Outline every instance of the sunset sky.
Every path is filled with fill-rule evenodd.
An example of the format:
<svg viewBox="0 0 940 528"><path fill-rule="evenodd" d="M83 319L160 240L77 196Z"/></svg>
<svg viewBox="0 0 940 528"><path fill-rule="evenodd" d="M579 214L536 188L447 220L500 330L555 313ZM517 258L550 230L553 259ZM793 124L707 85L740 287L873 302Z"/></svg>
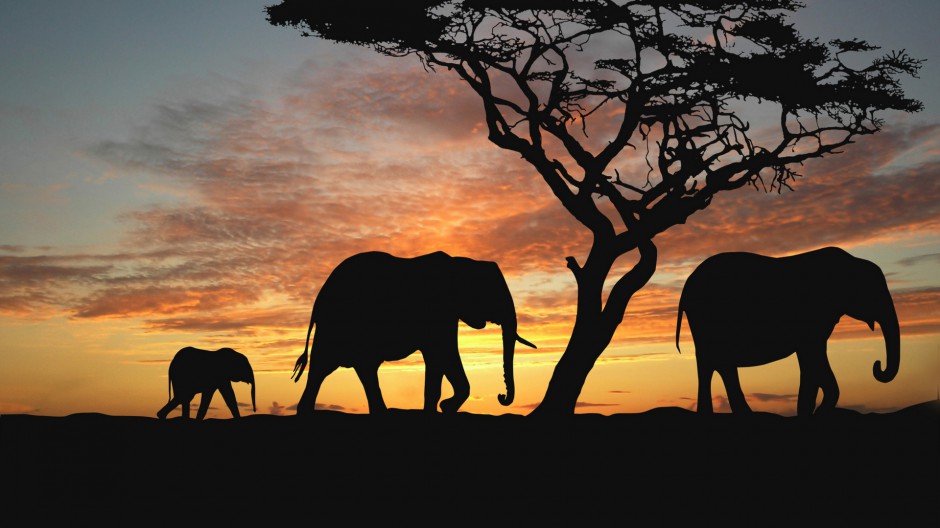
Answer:
<svg viewBox="0 0 940 528"><path fill-rule="evenodd" d="M515 404L502 408L495 399L503 389L499 327L460 328L460 345L472 392L462 412L527 414L541 399L574 322L576 287L564 257L585 258L591 234L565 211L536 172L516 156L488 142L479 99L452 74L425 72L415 57L389 58L363 48L338 45L268 24L264 8L275 1L44 1L0 3L0 412L61 416L83 412L152 417L167 401L167 366L180 347L234 348L249 357L257 376L257 413L292 415L307 380L291 381L294 362L303 350L311 304L330 271L348 255L372 249L410 257L437 250L500 263L514 297L522 335L539 349L517 348ZM630 304L623 324L587 379L576 412L610 414L670 406L695 408L695 355L687 323L683 324L680 354L675 347L676 306L682 283L698 262L719 251L742 250L781 256L834 244L876 263L885 271L901 322L901 372L887 385L872 378L872 363L886 356L880 330L844 317L829 343L829 357L841 390L840 406L879 413L936 398L940 387L940 163L940 3L930 0L812 0L792 18L803 36L870 40L884 51L902 49L926 61L919 77L902 79L907 94L926 106L917 114L885 113L886 127L835 155L802 167L793 192L765 193L748 188L718 195L710 207L657 237L658 271ZM795 356L771 365L740 369L742 385L753 409L795 415L799 373ZM420 353L380 369L383 392L389 407L421 408L425 373ZM352 369L339 369L324 382L317 403L350 413L368 412L362 387ZM728 411L718 376L713 383L717 411ZM230 417L219 394L208 417ZM250 404L248 385L234 385L239 402Z"/></svg>

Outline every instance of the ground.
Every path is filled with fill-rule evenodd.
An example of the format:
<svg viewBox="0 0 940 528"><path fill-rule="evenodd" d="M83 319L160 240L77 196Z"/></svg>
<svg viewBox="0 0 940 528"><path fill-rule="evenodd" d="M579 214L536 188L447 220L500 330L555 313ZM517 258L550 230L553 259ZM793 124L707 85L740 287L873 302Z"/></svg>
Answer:
<svg viewBox="0 0 940 528"><path fill-rule="evenodd" d="M662 521L675 514L686 520L708 521L707 516L746 515L760 526L759 514L774 520L777 510L836 516L841 527L854 516L867 523L881 519L903 526L926 517L936 522L940 477L940 401L929 401L891 414L860 413L844 409L807 419L765 413L701 416L680 408L657 408L643 413L610 415L580 414L558 419L537 419L520 415L427 415L417 410L394 410L384 417L324 411L311 417L256 415L235 419L192 420L82 414L63 417L0 415L5 502L26 512L54 498L53 503L171 501L210 505L245 499L324 504L353 498L365 505L378 498L411 507L429 502L486 505L497 499L527 505L531 513L614 505L626 515L653 511Z"/></svg>

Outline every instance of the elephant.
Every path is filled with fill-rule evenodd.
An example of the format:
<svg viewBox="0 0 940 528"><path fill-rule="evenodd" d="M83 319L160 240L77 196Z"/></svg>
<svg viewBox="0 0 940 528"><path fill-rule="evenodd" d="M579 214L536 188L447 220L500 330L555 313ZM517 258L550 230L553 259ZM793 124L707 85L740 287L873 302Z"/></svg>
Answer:
<svg viewBox="0 0 940 528"><path fill-rule="evenodd" d="M458 350L458 322L462 321L472 328L483 329L489 321L502 327L503 366L506 394L498 394L498 402L507 407L514 400L513 355L516 341L533 348L537 347L518 335L514 302L498 263L451 255L440 251L409 258L398 257L382 251L368 251L350 256L334 268L318 292L312 308L304 350L296 362L292 376L295 382L299 381L307 364L309 343L310 371L296 411L299 416L314 413L317 396L324 379L339 367L353 368L364 388L370 414L381 414L387 410L378 381L378 370L383 362L400 360L420 350L425 364L424 410L436 414L445 375L453 389L453 396L439 402L442 413L455 413L469 396L469 384ZM312 344L309 339L315 323L317 327Z"/></svg>
<svg viewBox="0 0 940 528"><path fill-rule="evenodd" d="M873 332L875 323L879 323L886 346L886 367L882 369L880 359L872 365L875 380L886 383L894 379L899 369L900 353L900 328L893 301L881 268L873 262L855 257L837 246L823 248L783 257L773 257L745 252L720 253L705 259L687 278L680 297L676 330L676 346L678 350L683 316L685 312L695 345L698 383L698 413L712 413L711 382L715 370L721 375L733 414L751 412L742 391L737 368L764 365L796 354L800 372L796 415L804 417L831 411L839 399L839 388L827 356L827 340L843 315L865 322ZM817 409L816 402L820 388L824 395Z"/></svg>
<svg viewBox="0 0 940 528"><path fill-rule="evenodd" d="M216 391L220 392L234 418L239 418L240 414L231 382L244 382L251 385L252 410L256 412L255 399L255 383L253 370L246 356L230 348L223 348L213 351L190 347L184 347L177 352L170 364L168 372L168 382L169 402L157 412L158 419L164 419L178 405L182 407L182 417L186 419L190 418L190 404L196 393L201 393L201 399L196 418L201 421L205 416L213 395Z"/></svg>

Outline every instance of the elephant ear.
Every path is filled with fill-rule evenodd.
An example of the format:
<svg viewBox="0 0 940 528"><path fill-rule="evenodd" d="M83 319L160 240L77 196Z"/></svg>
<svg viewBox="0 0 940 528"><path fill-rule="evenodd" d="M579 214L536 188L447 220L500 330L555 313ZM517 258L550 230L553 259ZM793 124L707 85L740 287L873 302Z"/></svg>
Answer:
<svg viewBox="0 0 940 528"><path fill-rule="evenodd" d="M454 295L452 300L459 318L469 326L475 329L481 329L485 327L488 321L502 323L500 300L505 282L499 269L495 262L479 261L467 258L459 258L457 269L452 282Z"/></svg>
<svg viewBox="0 0 940 528"><path fill-rule="evenodd" d="M390 289L397 295L406 295L410 300L422 302L422 308L426 308L423 304L426 303L442 314L455 312L457 304L455 299L459 297L461 266L457 257L452 257L443 252L439 251L413 259L413 263L403 268L406 277L400 279L400 284ZM399 302L398 298L389 300L391 305ZM414 288L405 290L401 288Z"/></svg>

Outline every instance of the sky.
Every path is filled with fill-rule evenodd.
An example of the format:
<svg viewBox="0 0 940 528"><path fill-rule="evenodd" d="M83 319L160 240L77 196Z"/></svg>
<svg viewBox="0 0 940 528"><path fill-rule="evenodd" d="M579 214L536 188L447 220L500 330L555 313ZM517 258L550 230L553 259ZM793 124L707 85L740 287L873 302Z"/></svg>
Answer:
<svg viewBox="0 0 940 528"><path fill-rule="evenodd" d="M459 345L472 390L462 412L527 414L541 399L574 323L576 290L565 256L585 257L590 233L567 214L535 171L512 154L488 143L477 96L450 74L425 72L414 57L391 58L363 49L300 36L296 30L269 25L262 1L1 1L0 8L0 412L60 416L86 412L151 417L167 402L169 361L182 346L237 349L249 358L256 374L257 414L291 415L305 385L290 380L294 362L303 350L311 304L329 272L347 256L371 249L410 257L438 250L499 263L515 299L521 335L539 347L516 349L516 402L504 408L495 400L503 388L499 327L459 328ZM747 188L719 195L711 206L656 238L660 261L654 278L631 300L624 322L586 380L575 412L613 414L670 406L694 409L697 388L694 348L685 323L679 353L675 346L676 305L683 282L697 263L715 252L740 250L782 256L833 244L879 265L885 273L901 320L901 364L896 380L883 385L872 377L872 363L885 355L881 331L844 317L829 342L829 358L841 388L840 407L884 413L938 397L940 369L940 56L935 21L940 19L940 4L930 0L813 0L791 18L804 36L867 39L885 51L903 49L925 61L919 77L902 80L907 94L926 106L917 114L884 113L884 130L803 168L792 192L764 193ZM739 369L743 388L753 410L795 415L799 371L795 356L772 364ZM388 406L421 409L424 375L421 353L381 366L379 377ZM353 413L368 412L362 386L351 369L339 369L323 383L317 406ZM248 384L234 384L242 414L250 414ZM729 411L718 376L712 384L716 411ZM231 416L217 394L207 417Z"/></svg>

